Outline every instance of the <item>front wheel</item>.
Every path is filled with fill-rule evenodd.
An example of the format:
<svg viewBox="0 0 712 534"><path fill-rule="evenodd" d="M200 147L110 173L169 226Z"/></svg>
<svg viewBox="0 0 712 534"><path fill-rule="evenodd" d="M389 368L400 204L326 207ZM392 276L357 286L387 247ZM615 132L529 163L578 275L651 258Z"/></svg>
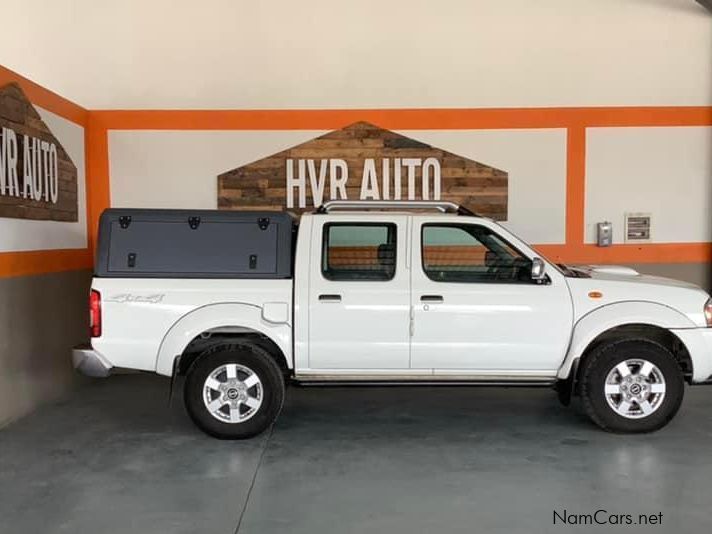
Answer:
<svg viewBox="0 0 712 534"><path fill-rule="evenodd" d="M676 414L682 402L684 391L684 379L678 363L670 351L654 341L642 339L613 341L600 347L584 362L580 377L581 394L586 412L592 420L602 428L611 432L638 433L655 431L666 425Z"/></svg>
<svg viewBox="0 0 712 534"><path fill-rule="evenodd" d="M185 402L187 411L196 425L207 434L222 439L245 439L259 434L272 424L280 412L284 399L285 388L284 379L278 366L269 353L259 347L249 344L234 344L213 349L200 356L188 373L185 385Z"/></svg>

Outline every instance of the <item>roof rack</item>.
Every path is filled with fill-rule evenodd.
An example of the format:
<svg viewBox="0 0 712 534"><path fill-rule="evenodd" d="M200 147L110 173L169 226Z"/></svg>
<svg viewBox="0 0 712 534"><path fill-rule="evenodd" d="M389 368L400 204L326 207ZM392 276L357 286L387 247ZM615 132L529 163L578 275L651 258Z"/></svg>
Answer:
<svg viewBox="0 0 712 534"><path fill-rule="evenodd" d="M324 203L316 209L314 213L319 214L323 214L341 210L364 210L368 209L379 210L396 210L400 209L427 210L435 210L444 213L452 213L465 216L478 216L477 214L462 206L450 201L433 201L423 200L419 201L411 200L332 200Z"/></svg>

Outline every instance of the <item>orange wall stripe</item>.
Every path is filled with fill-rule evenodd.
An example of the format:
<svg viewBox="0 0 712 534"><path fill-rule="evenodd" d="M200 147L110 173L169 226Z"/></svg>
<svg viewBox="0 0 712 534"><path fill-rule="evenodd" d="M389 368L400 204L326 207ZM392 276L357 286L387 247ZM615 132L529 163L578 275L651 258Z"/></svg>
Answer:
<svg viewBox="0 0 712 534"><path fill-rule="evenodd" d="M659 127L682 126L712 126L712 107L618 107L580 108L575 111L575 122L579 122L587 127Z"/></svg>
<svg viewBox="0 0 712 534"><path fill-rule="evenodd" d="M586 131L584 127L572 127L567 130L566 185L566 231L565 244L571 246L583 245L584 233L585 196L586 152Z"/></svg>
<svg viewBox="0 0 712 534"><path fill-rule="evenodd" d="M649 244L619 244L608 247L600 247L590 244L577 246L559 245L534 245L535 250L552 261L559 263L579 264L654 263L712 263L712 243L651 243Z"/></svg>
<svg viewBox="0 0 712 534"><path fill-rule="evenodd" d="M585 245L574 252L577 262L590 264L601 263L697 263L712 261L712 243L652 243L650 244L621 244L610 247L599 247L595 245Z"/></svg>
<svg viewBox="0 0 712 534"><path fill-rule="evenodd" d="M89 122L85 132L85 148L87 155L87 217L89 249L93 253L96 249L99 219L102 211L110 206L109 150L108 141L108 131L91 113Z"/></svg>
<svg viewBox="0 0 712 534"><path fill-rule="evenodd" d="M91 269L93 265L93 260L90 252L86 249L63 249L61 250L52 250L0 253L0 278L35 275L57 272Z"/></svg>
<svg viewBox="0 0 712 534"><path fill-rule="evenodd" d="M88 111L80 106L64 98L49 90L44 88L22 76L0 65L0 87L10 83L15 82L19 84L28 98L32 103L66 119L82 126L85 126L88 120Z"/></svg>
<svg viewBox="0 0 712 534"><path fill-rule="evenodd" d="M389 129L512 129L588 127L712 126L712 107L598 107L594 108L525 108L485 109L414 109L310 110L128 110L91 111L92 116L108 129L127 130L282 130L337 129L357 121L368 121Z"/></svg>

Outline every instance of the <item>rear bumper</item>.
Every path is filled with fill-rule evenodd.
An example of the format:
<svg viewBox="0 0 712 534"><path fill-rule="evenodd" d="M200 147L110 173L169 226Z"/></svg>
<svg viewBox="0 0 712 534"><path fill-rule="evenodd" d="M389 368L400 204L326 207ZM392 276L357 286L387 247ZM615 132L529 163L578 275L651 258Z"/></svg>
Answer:
<svg viewBox="0 0 712 534"><path fill-rule="evenodd" d="M74 368L86 376L95 377L106 377L111 374L112 366L106 362L104 358L96 351L92 349L89 345L81 345L73 348L72 353L72 359Z"/></svg>
<svg viewBox="0 0 712 534"><path fill-rule="evenodd" d="M682 342L686 347L690 355L693 366L693 372L692 383L697 384L712 384L712 328L694 328L690 329L673 329L671 330Z"/></svg>

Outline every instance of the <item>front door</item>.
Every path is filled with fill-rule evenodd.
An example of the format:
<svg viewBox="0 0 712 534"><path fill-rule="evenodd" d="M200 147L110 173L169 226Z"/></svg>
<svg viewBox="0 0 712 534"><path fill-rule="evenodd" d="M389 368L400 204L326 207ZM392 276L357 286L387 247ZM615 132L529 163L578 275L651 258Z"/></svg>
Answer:
<svg viewBox="0 0 712 534"><path fill-rule="evenodd" d="M553 375L563 359L568 345L572 324L572 305L566 282L562 274L551 265L547 265L548 280L540 285L531 279L532 251L501 227L485 220L480 223L442 223L423 217L413 217L413 306L414 318L411 359L413 368L432 369L438 374L482 372L487 375Z"/></svg>
<svg viewBox="0 0 712 534"><path fill-rule="evenodd" d="M404 216L382 216L360 215L354 219L346 217L332 218L324 222L314 222L309 287L309 369L326 373L330 370L353 371L379 370L383 372L408 370L409 366L409 341L410 275L406 268L406 229L408 218Z"/></svg>

